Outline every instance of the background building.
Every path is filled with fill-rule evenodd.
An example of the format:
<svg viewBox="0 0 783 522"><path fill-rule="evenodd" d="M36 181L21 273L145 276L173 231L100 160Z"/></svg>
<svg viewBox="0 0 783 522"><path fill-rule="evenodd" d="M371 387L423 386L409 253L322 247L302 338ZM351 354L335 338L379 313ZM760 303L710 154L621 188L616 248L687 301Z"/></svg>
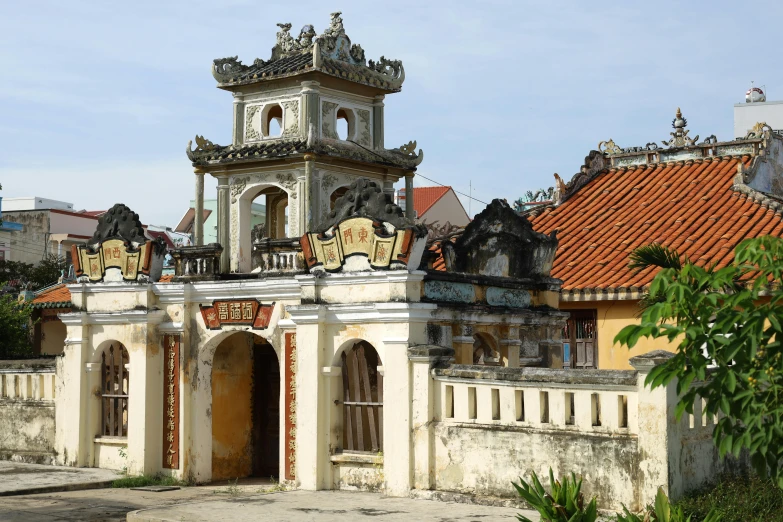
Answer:
<svg viewBox="0 0 783 522"><path fill-rule="evenodd" d="M470 218L452 187L448 186L435 186L431 187L413 187L415 217L422 223L430 224L437 223L441 225L448 223L457 226L465 226L470 222ZM398 191L398 205L405 207L406 193L404 188Z"/></svg>
<svg viewBox="0 0 783 522"><path fill-rule="evenodd" d="M746 101L743 103L738 103L734 105L734 138L744 138L757 122L765 122L776 134L783 134L783 101L767 101L766 94L761 88L753 87L746 92Z"/></svg>

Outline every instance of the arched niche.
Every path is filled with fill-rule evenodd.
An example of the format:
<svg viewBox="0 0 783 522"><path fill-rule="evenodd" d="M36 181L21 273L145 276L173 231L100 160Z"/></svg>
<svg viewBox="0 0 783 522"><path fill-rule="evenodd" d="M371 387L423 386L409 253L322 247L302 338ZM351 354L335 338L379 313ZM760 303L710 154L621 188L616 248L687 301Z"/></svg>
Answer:
<svg viewBox="0 0 783 522"><path fill-rule="evenodd" d="M238 199L238 210L239 218L237 222L238 229L239 250L237 271L242 272L252 272L252 246L254 233L258 237L266 237L277 239L288 237L288 229L287 225L290 195L282 186L274 183L260 183L246 188ZM263 204L263 226L255 227L259 224L258 213L262 211L259 206Z"/></svg>

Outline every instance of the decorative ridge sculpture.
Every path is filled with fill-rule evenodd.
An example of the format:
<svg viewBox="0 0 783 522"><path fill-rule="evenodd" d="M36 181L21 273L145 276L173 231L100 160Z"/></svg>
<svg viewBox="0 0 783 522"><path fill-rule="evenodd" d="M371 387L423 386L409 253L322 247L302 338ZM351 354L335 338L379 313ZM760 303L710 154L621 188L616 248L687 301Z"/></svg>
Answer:
<svg viewBox="0 0 783 522"><path fill-rule="evenodd" d="M494 199L465 229L455 242L444 241L441 245L448 272L453 272L496 277L510 277L520 279L535 277L548 277L551 271L558 243L555 232L548 236L535 231L527 218L514 211L505 200Z"/></svg>
<svg viewBox="0 0 783 522"><path fill-rule="evenodd" d="M254 79L271 75L288 73L310 67L326 70L331 73L340 73L331 69L329 62L340 62L367 70L370 74L387 82L389 88L395 89L401 86L405 77L404 69L401 61L388 59L383 56L377 61L366 60L363 48L358 44L352 44L344 28L341 12L335 12L330 14L330 25L321 35L317 35L313 25L307 24L302 27L296 39L290 33L292 23L278 23L279 30L276 35L276 43L272 50L270 60L256 59L251 66L243 64L237 56L215 59L212 68L213 77L220 83L228 83L249 77ZM274 66L280 61L281 66L277 72ZM288 65L292 59L295 63Z"/></svg>
<svg viewBox="0 0 783 522"><path fill-rule="evenodd" d="M697 134L694 139L688 137L689 130L685 129L687 125L687 120L682 115L680 108L678 107L675 117L672 121L672 126L675 130L669 134L673 137L669 140L660 142L664 145L670 147L687 147L694 146L699 138Z"/></svg>
<svg viewBox="0 0 783 522"><path fill-rule="evenodd" d="M353 182L346 193L335 201L335 206L324 221L313 231L306 233L300 240L303 256L310 272L321 272L417 269L426 246L427 230L423 225L417 224L403 215L402 210L376 183L365 179L360 179Z"/></svg>
<svg viewBox="0 0 783 522"><path fill-rule="evenodd" d="M94 234L85 244L72 246L72 253L75 275L80 282L137 282L157 281L161 275L166 246L162 239L150 240L145 236L145 232L137 214L124 204L118 203L100 217Z"/></svg>

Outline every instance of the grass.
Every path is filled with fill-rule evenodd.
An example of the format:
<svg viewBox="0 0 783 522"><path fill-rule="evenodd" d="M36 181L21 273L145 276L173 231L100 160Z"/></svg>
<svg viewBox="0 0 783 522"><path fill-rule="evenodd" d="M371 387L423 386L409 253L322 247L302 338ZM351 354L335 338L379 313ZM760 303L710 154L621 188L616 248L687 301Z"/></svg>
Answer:
<svg viewBox="0 0 783 522"><path fill-rule="evenodd" d="M127 488L151 486L187 486L188 483L173 477L167 476L160 474L152 475L128 476L113 481L111 487L116 488Z"/></svg>
<svg viewBox="0 0 783 522"><path fill-rule="evenodd" d="M701 522L711 507L715 507L719 514L722 515L721 522L783 522L783 492L772 480L763 480L755 476L729 475L720 478L717 484L705 490L682 499L676 504L682 507L686 514L692 515L692 522Z"/></svg>

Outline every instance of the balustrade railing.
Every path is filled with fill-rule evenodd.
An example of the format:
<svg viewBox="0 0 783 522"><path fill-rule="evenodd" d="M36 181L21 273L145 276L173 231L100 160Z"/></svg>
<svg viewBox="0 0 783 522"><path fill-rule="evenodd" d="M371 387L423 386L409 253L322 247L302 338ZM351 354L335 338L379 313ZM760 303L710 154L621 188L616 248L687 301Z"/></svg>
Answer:
<svg viewBox="0 0 783 522"><path fill-rule="evenodd" d="M300 243L298 238L269 239L268 238L257 240L253 245L253 251L252 255L254 272L259 271L262 273L291 273L304 272L306 268L303 257Z"/></svg>
<svg viewBox="0 0 783 522"><path fill-rule="evenodd" d="M222 246L216 243L202 246L190 246L177 249L170 251L175 263L175 277L179 279L211 279L216 277L220 272L220 257L223 250Z"/></svg>
<svg viewBox="0 0 783 522"><path fill-rule="evenodd" d="M43 401L50 402L54 401L56 384L54 363L47 361L41 364L36 361L29 366L22 363L10 362L10 368L0 363L0 400L33 401Z"/></svg>

